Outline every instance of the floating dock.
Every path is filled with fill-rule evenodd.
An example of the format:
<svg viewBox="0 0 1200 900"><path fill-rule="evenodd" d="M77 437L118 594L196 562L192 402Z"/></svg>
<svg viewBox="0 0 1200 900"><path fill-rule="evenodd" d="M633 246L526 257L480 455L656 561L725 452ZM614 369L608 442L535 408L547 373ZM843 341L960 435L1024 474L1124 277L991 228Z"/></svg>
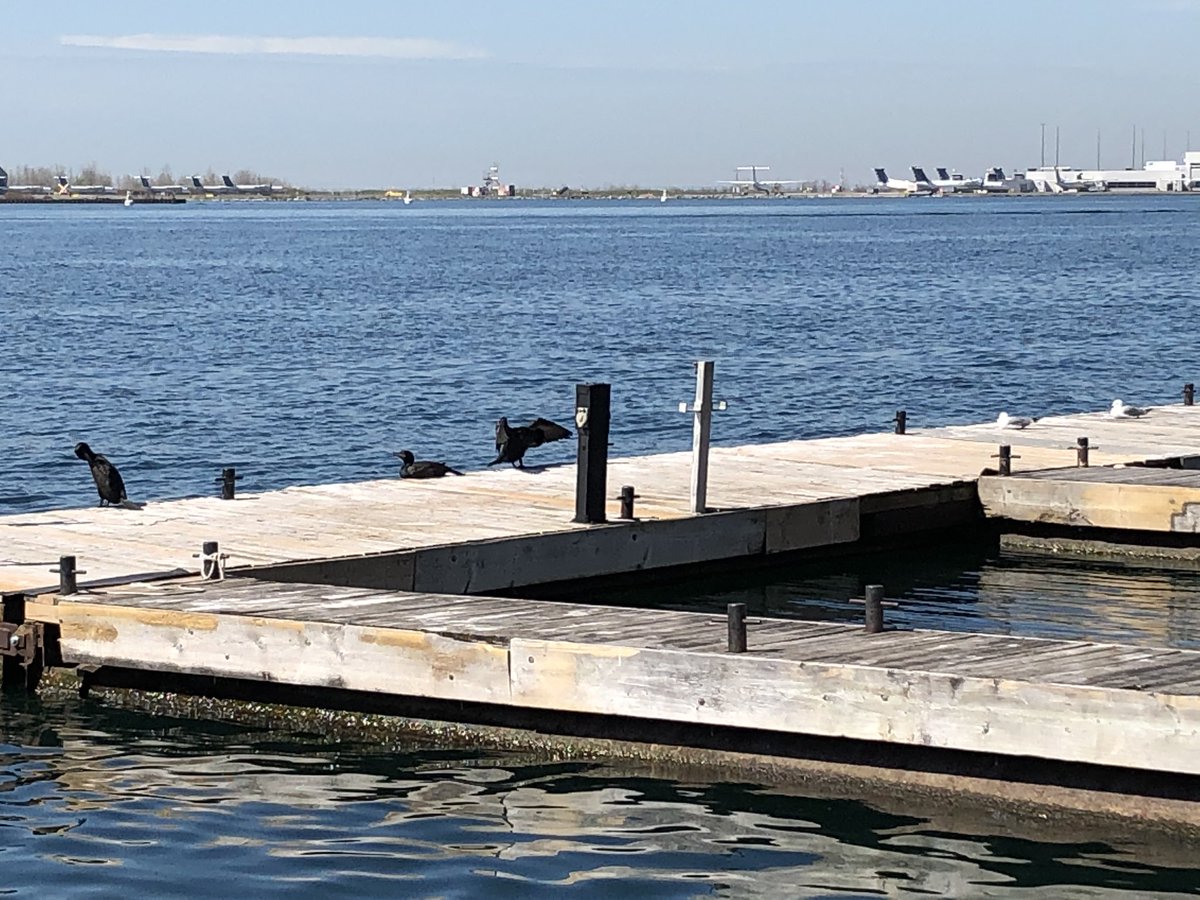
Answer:
<svg viewBox="0 0 1200 900"><path fill-rule="evenodd" d="M292 701L301 703L306 689L479 704L535 713L545 730L554 731L553 714L561 713L776 732L785 735L843 739L1195 775L1200 768L1200 651L1119 647L1098 643L916 630L873 633L848 625L753 617L746 628L746 652L729 652L727 619L711 615L497 598L266 583L251 579L128 586L61 602L51 597L27 604L26 618L55 626L61 663L89 667L84 681L163 689L165 675L197 676L297 689Z"/></svg>
<svg viewBox="0 0 1200 900"><path fill-rule="evenodd" d="M216 497L154 502L137 511L94 507L0 516L0 590L36 593L57 588L53 569L62 555L76 556L84 585L198 574L203 542L218 542L229 572L271 579L443 593L477 593L715 563L762 562L785 553L845 547L978 523L982 515L977 484L1000 484L1007 492L1038 491L1042 478L979 479L982 471L996 469L999 445L1012 446L1012 472L1078 472L1077 438L1090 437L1089 478L1123 477L1130 467L1183 467L1200 461L1200 407L1159 407L1143 420L1114 420L1101 413L1046 418L1021 431L988 424L711 449L707 514L689 512L691 453L672 453L608 460L607 524L574 523L576 466L538 468L490 470L434 480L383 479L363 482L292 487L223 500ZM620 485L633 486L637 496L634 520L621 520L617 494ZM80 496L96 496L81 465ZM1003 516L1016 500L1004 507L986 503L988 511ZM537 451L547 458L558 448L550 445ZM136 474L126 471L126 478L136 493Z"/></svg>
<svg viewBox="0 0 1200 900"><path fill-rule="evenodd" d="M594 734L668 743L720 732L735 751L751 736L767 734L787 754L808 741L856 741L883 758L892 750L1010 760L1019 781L1032 758L1044 765L1084 766L1101 785L1119 770L1185 781L1153 791L1196 796L1200 762L1200 651L928 631L867 633L852 626L751 618L741 653L722 617L512 599L532 586L707 566L756 565L798 554L835 552L983 525L985 513L1012 521L1056 523L1084 529L1164 529L1192 535L1200 531L1191 503L1200 451L1200 409L1173 405L1140 420L1112 419L1101 413L1046 418L1021 431L987 424L711 449L707 512L689 512L692 454L674 453L608 460L607 523L576 523L576 466L495 470L433 480L388 479L151 503L140 509L89 508L0 516L0 586L6 594L0 644L6 687L35 687L42 665L79 667L84 687L116 685L433 717L472 719L561 734L582 716ZM66 554L87 574L71 594L50 573ZM620 519L617 485L635 487L635 518ZM196 577L224 554L226 581ZM221 553L197 559L205 542L218 542Z"/></svg>

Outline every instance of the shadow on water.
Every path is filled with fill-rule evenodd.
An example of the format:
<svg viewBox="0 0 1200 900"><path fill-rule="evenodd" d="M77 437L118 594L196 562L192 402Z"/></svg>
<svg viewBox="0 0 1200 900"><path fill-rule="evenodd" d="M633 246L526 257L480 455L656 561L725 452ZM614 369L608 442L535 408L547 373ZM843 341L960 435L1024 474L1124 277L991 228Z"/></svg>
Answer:
<svg viewBox="0 0 1200 900"><path fill-rule="evenodd" d="M144 890L147 896L398 896L529 896L569 890L577 896L871 896L907 893L965 897L1041 888L1054 897L1196 894L1200 875L1187 848L1094 829L1071 830L1071 841L1053 837L1053 826L940 813L928 817L887 810L873 801L753 784L696 782L622 764L537 762L507 754L338 742L303 733L119 711L87 703L23 701L0 700L0 859L5 860L5 890L37 889L61 896Z"/></svg>
<svg viewBox="0 0 1200 900"><path fill-rule="evenodd" d="M722 613L728 603L744 602L750 615L851 623L862 622L862 598L866 584L884 584L887 597L899 603L885 612L890 627L950 630L1200 649L1200 569L1172 569L1145 562L1123 562L1002 549L992 541L971 540L804 563L757 571L712 575L653 586L616 589L588 595L591 602Z"/></svg>

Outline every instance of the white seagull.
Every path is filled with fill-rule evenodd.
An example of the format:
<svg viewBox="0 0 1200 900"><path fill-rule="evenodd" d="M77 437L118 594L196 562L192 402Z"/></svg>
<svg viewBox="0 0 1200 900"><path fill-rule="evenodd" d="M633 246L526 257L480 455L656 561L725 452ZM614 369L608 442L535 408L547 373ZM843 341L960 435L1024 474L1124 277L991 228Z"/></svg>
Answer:
<svg viewBox="0 0 1200 900"><path fill-rule="evenodd" d="M1141 407L1125 405L1120 399L1114 399L1108 415L1112 418L1138 418L1144 416L1150 411L1151 407Z"/></svg>
<svg viewBox="0 0 1200 900"><path fill-rule="evenodd" d="M1021 416L1011 416L1006 412L1000 412L996 421L997 428L1003 428L1024 429L1038 420L1036 418Z"/></svg>

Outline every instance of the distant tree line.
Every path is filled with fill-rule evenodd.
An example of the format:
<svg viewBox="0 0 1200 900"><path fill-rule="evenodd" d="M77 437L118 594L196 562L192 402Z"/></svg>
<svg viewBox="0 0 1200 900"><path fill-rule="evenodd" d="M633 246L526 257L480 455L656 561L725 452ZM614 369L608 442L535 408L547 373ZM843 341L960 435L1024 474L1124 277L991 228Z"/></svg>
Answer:
<svg viewBox="0 0 1200 900"><path fill-rule="evenodd" d="M150 168L144 168L137 174L114 176L103 170L95 163L90 163L77 170L64 166L35 166L19 165L6 168L10 184L55 186L60 175L65 175L72 185L109 185L117 190L137 190L142 188L140 177L146 175L154 186L167 186L181 184L190 187L191 174L176 176L169 165L164 165L157 174L152 174ZM234 183L268 183L285 187L292 187L288 182L246 168L229 174ZM205 185L220 183L221 175L210 168L200 176Z"/></svg>

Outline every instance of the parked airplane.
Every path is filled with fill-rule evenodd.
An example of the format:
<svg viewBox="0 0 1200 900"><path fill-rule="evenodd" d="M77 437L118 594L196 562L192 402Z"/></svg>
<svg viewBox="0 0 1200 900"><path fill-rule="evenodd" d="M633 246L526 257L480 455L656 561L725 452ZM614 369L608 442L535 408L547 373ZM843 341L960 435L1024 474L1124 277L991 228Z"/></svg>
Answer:
<svg viewBox="0 0 1200 900"><path fill-rule="evenodd" d="M276 186L269 183L255 184L237 184L233 182L229 175L223 175L222 180L226 192L231 193L244 193L267 194L285 190L282 186Z"/></svg>
<svg viewBox="0 0 1200 900"><path fill-rule="evenodd" d="M110 185L72 185L66 175L59 175L57 194L61 196L74 195L97 195L112 194L116 192L114 187Z"/></svg>
<svg viewBox="0 0 1200 900"><path fill-rule="evenodd" d="M735 168L735 172L750 172L751 176L749 180L739 177L732 181L718 181L719 184L751 189L758 192L767 193L778 192L783 185L796 185L804 183L799 180L759 180L758 171L769 171L770 166L740 166Z"/></svg>
<svg viewBox="0 0 1200 900"><path fill-rule="evenodd" d="M210 194L216 194L229 193L224 184L215 184L207 185L203 184L200 176L194 175L191 178L192 185L195 190Z"/></svg>
<svg viewBox="0 0 1200 900"><path fill-rule="evenodd" d="M1012 177L1007 177L1002 167L992 167L984 177L982 187L984 191L991 193L1028 193L1036 190L1035 183L1026 177L1022 172Z"/></svg>
<svg viewBox="0 0 1200 900"><path fill-rule="evenodd" d="M1103 180L1085 178L1083 172L1067 169L1068 177L1064 177L1064 170L1057 167L1055 167L1056 185L1064 191L1090 192L1094 191L1101 192L1109 190L1107 185Z"/></svg>
<svg viewBox="0 0 1200 900"><path fill-rule="evenodd" d="M914 167L914 173L921 172L917 180L912 181L901 179L889 178L883 168L878 168L874 170L877 178L876 193L883 191L891 191L903 193L907 195L933 195L941 192L925 178L922 170Z"/></svg>
<svg viewBox="0 0 1200 900"><path fill-rule="evenodd" d="M983 178L969 178L957 172L949 173L945 167L938 167L936 170L938 177L932 180L933 184L944 191L956 192L967 191L973 191L981 189L983 185Z"/></svg>
<svg viewBox="0 0 1200 900"><path fill-rule="evenodd" d="M156 185L152 184L147 176L141 175L139 178L143 190L152 194L159 194L187 192L187 188L183 185L179 184L171 185Z"/></svg>
<svg viewBox="0 0 1200 900"><path fill-rule="evenodd" d="M38 185L13 185L9 183L9 177L7 172L2 168L0 168L0 195L7 192L20 193L49 193L51 188Z"/></svg>

